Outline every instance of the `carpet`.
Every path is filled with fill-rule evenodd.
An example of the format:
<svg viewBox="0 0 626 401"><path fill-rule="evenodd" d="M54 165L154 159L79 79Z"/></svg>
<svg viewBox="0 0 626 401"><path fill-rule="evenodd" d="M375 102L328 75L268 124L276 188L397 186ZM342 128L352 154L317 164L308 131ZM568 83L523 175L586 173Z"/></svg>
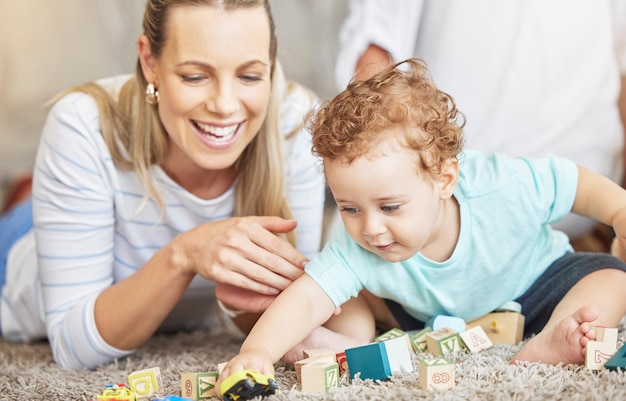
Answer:
<svg viewBox="0 0 626 401"><path fill-rule="evenodd" d="M536 363L529 363L513 366L507 362L522 346L501 344L476 354L460 351L447 355L455 364L455 388L443 391L425 391L418 386L418 372L396 374L386 381L378 382L355 380L351 382L344 376L340 387L326 394L303 393L298 388L292 365L277 364L276 378L282 388L266 401L289 400L369 400L373 401L422 400L626 400L626 373L622 371L593 371L577 366L552 366ZM10 343L0 339L0 400L91 400L101 393L107 384L125 383L130 372L155 367L160 367L164 388L163 395L180 393L180 375L184 372L215 371L217 364L226 361L236 353L242 340L242 336L221 330L156 335L132 356L102 366L93 371L73 371L61 369L54 363L47 343L20 344ZM626 331L622 321L619 337L622 342Z"/></svg>

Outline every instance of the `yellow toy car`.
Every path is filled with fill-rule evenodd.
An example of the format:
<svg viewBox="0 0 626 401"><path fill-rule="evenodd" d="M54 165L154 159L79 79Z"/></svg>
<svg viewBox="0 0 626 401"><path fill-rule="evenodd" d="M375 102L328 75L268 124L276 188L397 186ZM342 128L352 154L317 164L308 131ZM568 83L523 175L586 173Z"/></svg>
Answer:
<svg viewBox="0 0 626 401"><path fill-rule="evenodd" d="M136 401L136 397L134 392L124 384L108 384L102 394L97 396L97 400L104 401Z"/></svg>
<svg viewBox="0 0 626 401"><path fill-rule="evenodd" d="M220 391L225 401L235 401L248 400L259 396L264 397L274 394L279 387L272 375L265 375L253 370L242 370L232 374L221 383L220 387Z"/></svg>

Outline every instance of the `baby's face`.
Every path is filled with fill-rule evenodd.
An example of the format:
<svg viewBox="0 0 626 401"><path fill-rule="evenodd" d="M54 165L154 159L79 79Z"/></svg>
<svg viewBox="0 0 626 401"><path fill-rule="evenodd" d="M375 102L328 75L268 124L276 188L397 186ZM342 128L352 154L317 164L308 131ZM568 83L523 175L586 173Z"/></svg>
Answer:
<svg viewBox="0 0 626 401"><path fill-rule="evenodd" d="M341 161L325 161L324 166L327 179L348 233L363 248L391 262L401 261L432 248L437 249L443 245L438 241L444 228L443 204L450 199L449 195L442 194L440 182L419 175L416 164L414 152L404 148L396 149L374 157L363 156L356 159L349 165Z"/></svg>

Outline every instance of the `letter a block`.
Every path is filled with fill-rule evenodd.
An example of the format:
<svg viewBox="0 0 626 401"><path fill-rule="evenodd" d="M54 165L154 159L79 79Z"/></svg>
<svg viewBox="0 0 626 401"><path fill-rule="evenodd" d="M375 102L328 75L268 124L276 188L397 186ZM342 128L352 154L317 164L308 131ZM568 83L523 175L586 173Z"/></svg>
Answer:
<svg viewBox="0 0 626 401"><path fill-rule="evenodd" d="M461 337L467 349L474 353L487 349L493 346L493 344L490 339L484 331L481 326L475 326L460 334Z"/></svg>
<svg viewBox="0 0 626 401"><path fill-rule="evenodd" d="M315 361L301 367L301 390L304 392L318 392L325 393L334 387L339 387L339 367L336 362L320 361Z"/></svg>
<svg viewBox="0 0 626 401"><path fill-rule="evenodd" d="M443 357L439 357L437 358L419 360L419 384L422 389L427 390L443 390L451 388L455 386L454 369L454 364L449 360Z"/></svg>
<svg viewBox="0 0 626 401"><path fill-rule="evenodd" d="M130 389L135 393L138 399L147 398L151 398L158 393L163 387L161 375L159 367L151 368L132 372L128 377L129 385Z"/></svg>
<svg viewBox="0 0 626 401"><path fill-rule="evenodd" d="M196 373L181 373L181 395L196 401L207 400L216 398L215 385L219 376L218 372L198 372Z"/></svg>
<svg viewBox="0 0 626 401"><path fill-rule="evenodd" d="M454 352L463 349L463 344L459 333L449 328L443 328L426 334L426 339L429 352L436 356L439 356L448 353Z"/></svg>

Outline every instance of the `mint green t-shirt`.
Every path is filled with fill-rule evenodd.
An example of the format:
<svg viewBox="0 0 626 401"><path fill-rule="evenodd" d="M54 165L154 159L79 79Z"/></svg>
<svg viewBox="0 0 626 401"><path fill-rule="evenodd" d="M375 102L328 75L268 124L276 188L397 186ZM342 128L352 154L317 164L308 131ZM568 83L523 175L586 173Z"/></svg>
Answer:
<svg viewBox="0 0 626 401"><path fill-rule="evenodd" d="M472 151L465 151L459 156L460 172L458 185L454 192L460 208L461 229L457 244L450 258L443 262L433 261L418 253L407 260L399 262L389 262L359 246L348 234L344 226L340 225L321 253L312 258L306 266L306 271L338 306L365 289L380 297L397 301L412 316L422 321L439 314L452 315L471 321L522 295L541 274L557 259L572 249L566 234L552 229L549 225L561 219L571 211L576 191L578 176L577 166L569 160L552 156L541 158L511 158L500 155L486 155Z"/></svg>

